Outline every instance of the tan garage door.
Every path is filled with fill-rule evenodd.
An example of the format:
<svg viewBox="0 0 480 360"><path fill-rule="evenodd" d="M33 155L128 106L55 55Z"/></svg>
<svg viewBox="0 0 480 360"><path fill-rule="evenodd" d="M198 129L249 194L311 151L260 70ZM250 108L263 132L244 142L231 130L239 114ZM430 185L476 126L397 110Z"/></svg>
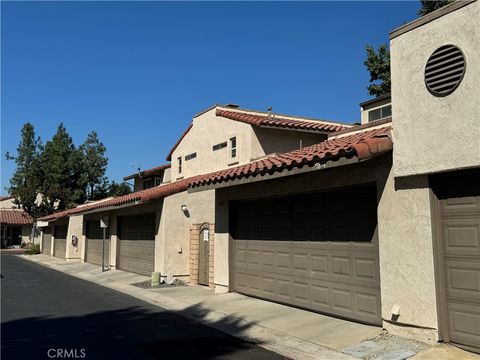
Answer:
<svg viewBox="0 0 480 360"><path fill-rule="evenodd" d="M233 284L237 292L320 312L373 324L381 324L378 248L376 233L377 218L376 213L377 200L375 186L333 191L298 196L236 202L232 203L231 224L231 233L234 239L234 255Z"/></svg>
<svg viewBox="0 0 480 360"><path fill-rule="evenodd" d="M51 227L46 227L43 229L42 246L42 253L45 254L50 255L51 253L51 243L52 231Z"/></svg>
<svg viewBox="0 0 480 360"><path fill-rule="evenodd" d="M54 256L56 257L65 258L66 256L66 240L68 228L68 225L58 225L54 227Z"/></svg>
<svg viewBox="0 0 480 360"><path fill-rule="evenodd" d="M100 227L100 220L95 220L93 221L86 221L86 242L85 261L93 264L100 265L102 264L103 240L103 228ZM108 227L106 230L106 236L104 254L104 262L105 266L110 266L110 235Z"/></svg>
<svg viewBox="0 0 480 360"><path fill-rule="evenodd" d="M464 176L443 178L436 183L436 190L440 205L440 236L441 268L443 274L445 309L446 334L444 334L445 340L472 348L475 352L480 352L480 174Z"/></svg>
<svg viewBox="0 0 480 360"><path fill-rule="evenodd" d="M154 271L155 235L156 231L155 222L155 213L130 216L123 216L118 218L119 236L118 268L123 270L146 275L150 275Z"/></svg>

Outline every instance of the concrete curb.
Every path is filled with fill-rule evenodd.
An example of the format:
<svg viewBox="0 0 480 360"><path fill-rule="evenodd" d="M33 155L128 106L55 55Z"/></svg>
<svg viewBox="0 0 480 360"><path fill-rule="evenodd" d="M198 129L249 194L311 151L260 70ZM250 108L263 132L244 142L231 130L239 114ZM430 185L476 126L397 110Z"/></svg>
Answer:
<svg viewBox="0 0 480 360"><path fill-rule="evenodd" d="M282 355L289 359L302 360L346 360L355 358L326 347L283 333L273 329L267 328L257 324L249 324L242 319L231 314L210 309L209 313L203 319L188 313L187 308L193 305L201 305L201 303L189 302L181 301L158 293L135 287L131 285L118 282L114 280L97 276L99 275L85 272L78 272L72 273L67 271L68 267L61 265L46 262L32 256L22 255L21 258L66 274L78 278L118 291L162 308L169 311L174 312L203 324L244 340L255 343L264 348ZM235 329L240 326L232 327L218 325L220 320L224 318L228 316L237 320L237 325L249 325L248 334L242 333Z"/></svg>

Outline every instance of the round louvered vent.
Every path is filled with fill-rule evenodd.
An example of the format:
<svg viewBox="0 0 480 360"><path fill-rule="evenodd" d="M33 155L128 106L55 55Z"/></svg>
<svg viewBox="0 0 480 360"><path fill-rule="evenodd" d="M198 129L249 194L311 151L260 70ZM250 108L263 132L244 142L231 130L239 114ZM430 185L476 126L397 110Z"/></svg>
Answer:
<svg viewBox="0 0 480 360"><path fill-rule="evenodd" d="M452 45L445 45L436 50L430 57L425 68L425 82L428 89L434 96L445 96L451 94L459 85L464 75L466 65L464 56L460 49Z"/></svg>

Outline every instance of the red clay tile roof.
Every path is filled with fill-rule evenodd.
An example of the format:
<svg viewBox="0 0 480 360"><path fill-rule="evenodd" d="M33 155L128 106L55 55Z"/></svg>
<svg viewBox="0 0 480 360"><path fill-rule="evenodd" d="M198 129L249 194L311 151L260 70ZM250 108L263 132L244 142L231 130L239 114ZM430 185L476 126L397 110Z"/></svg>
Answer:
<svg viewBox="0 0 480 360"><path fill-rule="evenodd" d="M342 125L325 121L315 120L290 119L281 117L269 118L268 116L236 111L231 111L220 109L216 109L216 116L227 118L232 120L249 124L254 126L265 127L272 127L316 132L323 133L329 133L349 128L349 125ZM180 143L190 130L194 124L190 124L175 144L171 149L166 158L167 161L171 161L171 156Z"/></svg>
<svg viewBox="0 0 480 360"><path fill-rule="evenodd" d="M393 148L390 133L390 127L383 128L361 132L347 136L330 139L314 145L290 152L271 156L254 162L204 175L192 182L191 187L211 184L268 173L270 174L288 169L299 168L309 164L324 160L329 160L344 157L348 157L357 156L359 160L363 160L390 150Z"/></svg>
<svg viewBox="0 0 480 360"><path fill-rule="evenodd" d="M114 207L137 203L142 203L151 200L169 196L186 190L190 187L205 185L261 174L278 172L296 167L301 167L318 161L357 156L360 161L391 150L393 146L390 134L390 126L378 129L365 131L346 136L330 139L315 145L290 152L276 155L244 165L202 175L192 177L118 197L105 201L79 207L40 218L39 220L50 221L63 217L96 209Z"/></svg>
<svg viewBox="0 0 480 360"><path fill-rule="evenodd" d="M141 171L140 170L141 176L147 176L158 175L164 171L166 169L170 168L171 166L171 164L164 164L159 166L148 169ZM137 176L138 176L138 171L137 173L129 175L123 178L123 180L126 180L134 178Z"/></svg>
<svg viewBox="0 0 480 360"><path fill-rule="evenodd" d="M270 118L268 116L232 111L217 109L215 115L256 126L265 127L274 127L291 129L313 131L317 131L323 133L335 132L347 128L347 126L316 120L310 120L312 121L297 119L291 119L278 117Z"/></svg>
<svg viewBox="0 0 480 360"><path fill-rule="evenodd" d="M32 224L33 220L31 216L27 213L25 211L21 210L0 209L0 223L5 224L13 225L17 225Z"/></svg>

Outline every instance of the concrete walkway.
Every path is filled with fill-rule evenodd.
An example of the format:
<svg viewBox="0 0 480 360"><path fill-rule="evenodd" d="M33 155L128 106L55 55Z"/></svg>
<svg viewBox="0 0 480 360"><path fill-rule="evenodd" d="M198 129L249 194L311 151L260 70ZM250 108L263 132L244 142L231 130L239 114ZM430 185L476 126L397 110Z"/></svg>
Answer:
<svg viewBox="0 0 480 360"><path fill-rule="evenodd" d="M143 289L130 284L148 281L149 277L118 270L107 271L102 273L100 267L87 263L82 263L78 260L69 261L44 255L27 256L21 254L22 258L130 295L171 311L180 312L184 315L237 337L250 341L259 342L264 347L292 359L356 359L340 352L343 350L365 341L377 338L382 332L381 328L343 320L270 302L252 298L235 293L217 294L204 286L184 286L150 289ZM438 359L450 359L447 354L454 354L458 356L458 349L446 345L427 348L412 358L424 359L428 356ZM475 354L471 360L480 360ZM462 351L466 357L471 354ZM361 358L374 358L369 356Z"/></svg>

